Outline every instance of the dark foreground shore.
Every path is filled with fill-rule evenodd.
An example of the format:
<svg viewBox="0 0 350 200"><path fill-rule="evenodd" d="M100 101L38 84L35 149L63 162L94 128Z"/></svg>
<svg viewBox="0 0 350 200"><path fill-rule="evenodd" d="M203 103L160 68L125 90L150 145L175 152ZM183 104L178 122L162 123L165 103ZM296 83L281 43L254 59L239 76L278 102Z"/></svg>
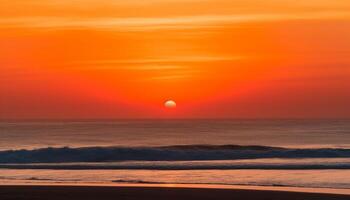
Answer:
<svg viewBox="0 0 350 200"><path fill-rule="evenodd" d="M162 200L218 200L234 199L241 200L295 200L350 200L350 195L323 194L294 192L270 191L249 190L231 189L210 189L188 188L154 187L105 187L83 186L0 186L0 199L3 200L65 200L112 200Z"/></svg>

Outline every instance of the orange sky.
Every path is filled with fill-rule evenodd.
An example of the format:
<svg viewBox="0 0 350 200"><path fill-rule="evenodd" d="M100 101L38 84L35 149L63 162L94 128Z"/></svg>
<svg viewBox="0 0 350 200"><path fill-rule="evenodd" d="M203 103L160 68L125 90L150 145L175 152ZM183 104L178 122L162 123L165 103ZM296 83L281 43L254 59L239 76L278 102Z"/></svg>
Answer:
<svg viewBox="0 0 350 200"><path fill-rule="evenodd" d="M350 2L345 0L212 0L29 0L0 1L0 118L113 118L184 117L281 118L308 117L324 118L350 117ZM162 105L166 99L174 99L179 106L175 109L167 109Z"/></svg>

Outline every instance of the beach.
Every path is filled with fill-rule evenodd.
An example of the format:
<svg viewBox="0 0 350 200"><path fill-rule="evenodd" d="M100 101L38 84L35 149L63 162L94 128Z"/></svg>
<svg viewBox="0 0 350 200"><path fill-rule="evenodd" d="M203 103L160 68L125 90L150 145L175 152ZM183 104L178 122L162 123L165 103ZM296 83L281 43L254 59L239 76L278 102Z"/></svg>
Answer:
<svg viewBox="0 0 350 200"><path fill-rule="evenodd" d="M13 0L0 2L0 200L205 200L315 200L350 199L350 0L86 0Z"/></svg>
<svg viewBox="0 0 350 200"><path fill-rule="evenodd" d="M218 185L220 189L224 186L238 186L262 187L271 186L273 191L278 187L295 189L287 191L302 192L299 188L313 188L311 192L323 193L332 190L340 190L337 194L348 194L350 187L350 120L217 120L213 119L193 120L103 120L81 121L16 121L0 122L0 154L0 185L51 185L59 183L65 185L91 185L102 184L106 186L117 184L167 184ZM260 188L230 188L235 189L262 189Z"/></svg>
<svg viewBox="0 0 350 200"><path fill-rule="evenodd" d="M42 200L46 199L55 200L61 199L68 200L85 200L102 199L106 200L110 199L127 200L166 200L170 200L189 199L193 200L197 199L204 200L211 200L218 199L222 200L231 199L258 200L311 200L348 200L350 195L329 194L294 192L282 191L257 190L237 189L224 189L202 188L190 188L168 187L138 187L116 186L55 186L14 185L10 186L0 186L0 199L3 200Z"/></svg>

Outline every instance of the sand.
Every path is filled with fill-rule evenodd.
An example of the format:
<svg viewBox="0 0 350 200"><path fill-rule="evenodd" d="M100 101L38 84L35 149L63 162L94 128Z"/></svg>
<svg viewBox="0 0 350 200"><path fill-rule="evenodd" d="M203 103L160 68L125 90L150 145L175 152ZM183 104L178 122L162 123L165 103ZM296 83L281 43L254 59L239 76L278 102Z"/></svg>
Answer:
<svg viewBox="0 0 350 200"><path fill-rule="evenodd" d="M26 186L0 186L0 199L3 200L56 200L60 199L67 200L107 200L111 199L116 200L187 200L224 200L228 199L257 200L350 200L350 195L329 194L309 193L296 192L276 191L248 190L240 189L221 189L199 188L183 188L161 187L132 187L116 186L112 187L90 186Z"/></svg>

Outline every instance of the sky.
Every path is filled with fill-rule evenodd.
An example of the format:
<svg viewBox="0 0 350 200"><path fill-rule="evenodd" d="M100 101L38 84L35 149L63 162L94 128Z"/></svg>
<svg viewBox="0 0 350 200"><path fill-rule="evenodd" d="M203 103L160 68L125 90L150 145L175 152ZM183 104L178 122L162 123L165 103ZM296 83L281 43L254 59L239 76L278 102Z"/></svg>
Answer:
<svg viewBox="0 0 350 200"><path fill-rule="evenodd" d="M127 0L0 0L0 119L28 119L143 118L350 118L350 2L346 0L157 0ZM177 107L172 109L164 107L164 102L170 98L177 103Z"/></svg>

